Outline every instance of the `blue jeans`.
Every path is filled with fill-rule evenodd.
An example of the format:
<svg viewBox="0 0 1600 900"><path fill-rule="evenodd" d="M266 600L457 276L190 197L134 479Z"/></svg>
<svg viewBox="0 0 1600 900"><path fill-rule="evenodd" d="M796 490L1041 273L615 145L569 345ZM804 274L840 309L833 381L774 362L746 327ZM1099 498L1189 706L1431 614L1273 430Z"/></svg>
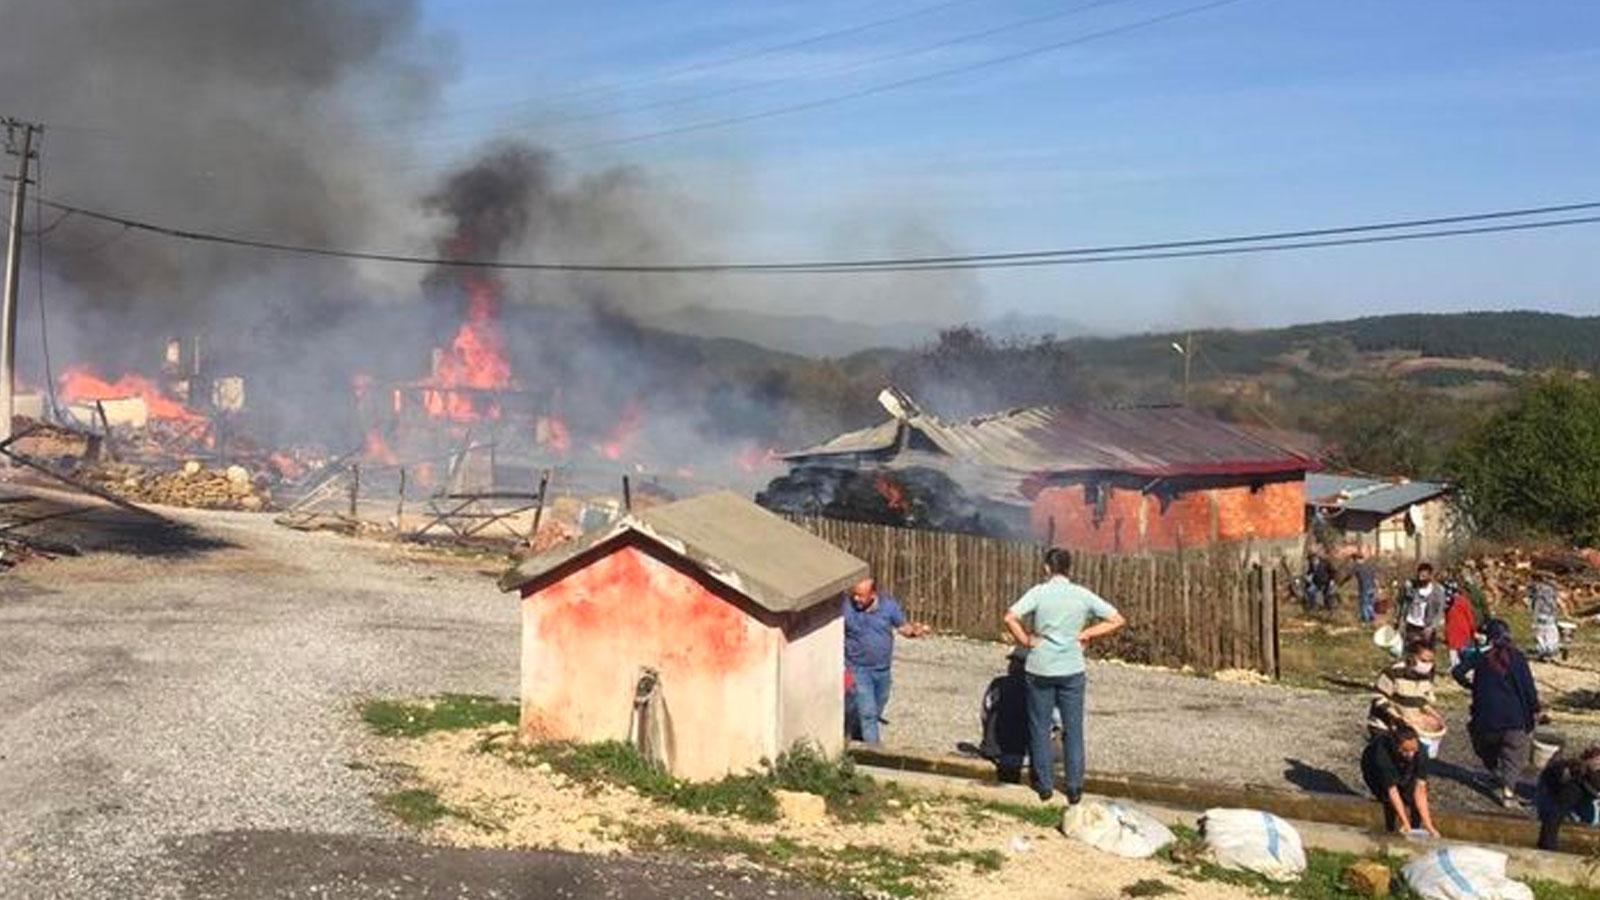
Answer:
<svg viewBox="0 0 1600 900"><path fill-rule="evenodd" d="M1376 620L1376 594L1374 589L1361 589L1359 595L1359 614L1361 623L1370 623Z"/></svg>
<svg viewBox="0 0 1600 900"><path fill-rule="evenodd" d="M852 693L856 715L860 726L861 739L868 744L878 744L880 740L879 729L881 716L889 699L892 680L890 667L860 667L851 665L850 669L853 677Z"/></svg>
<svg viewBox="0 0 1600 900"><path fill-rule="evenodd" d="M1034 788L1042 794L1053 790L1053 762L1050 741L1050 732L1053 721L1052 712L1059 712L1062 725L1062 739L1068 794L1081 794L1085 773L1084 722L1086 678L1084 673L1065 676L1049 676L1027 675L1028 692L1031 766Z"/></svg>

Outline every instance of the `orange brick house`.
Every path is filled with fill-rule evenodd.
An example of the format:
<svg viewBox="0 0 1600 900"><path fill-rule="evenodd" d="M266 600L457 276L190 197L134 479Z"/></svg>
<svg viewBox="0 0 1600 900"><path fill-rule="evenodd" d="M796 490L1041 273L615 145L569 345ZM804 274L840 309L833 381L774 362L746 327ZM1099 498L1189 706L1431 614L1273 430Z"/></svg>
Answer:
<svg viewBox="0 0 1600 900"><path fill-rule="evenodd" d="M1175 406L1084 407L1076 406L1022 408L961 421L946 421L925 412L892 388L880 397L892 418L879 426L839 436L823 444L784 455L791 468L892 472L909 468L936 469L992 509L1009 509L1018 529L1040 541L1083 551L1115 553L1168 552L1227 542L1250 542L1264 554L1298 553L1304 537L1306 472L1317 465L1311 457L1194 410Z"/></svg>

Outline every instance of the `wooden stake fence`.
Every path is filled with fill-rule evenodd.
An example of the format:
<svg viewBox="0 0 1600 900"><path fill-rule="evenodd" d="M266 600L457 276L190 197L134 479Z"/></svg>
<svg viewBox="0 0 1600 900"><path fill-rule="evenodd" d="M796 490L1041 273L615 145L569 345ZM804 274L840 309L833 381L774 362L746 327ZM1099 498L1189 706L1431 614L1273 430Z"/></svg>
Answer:
<svg viewBox="0 0 1600 900"><path fill-rule="evenodd" d="M1138 662L1208 671L1241 668L1277 675L1275 596L1272 569L1247 562L1249 550L1235 547L1204 552L1132 556L1074 553L1074 579L1107 599L1121 611L1130 624L1118 637L1097 647L1097 654ZM1043 578L1041 547L1029 543L801 516L792 521L869 563L877 580L905 604L909 614L939 630L990 641L1002 637L1002 614L1016 598Z"/></svg>

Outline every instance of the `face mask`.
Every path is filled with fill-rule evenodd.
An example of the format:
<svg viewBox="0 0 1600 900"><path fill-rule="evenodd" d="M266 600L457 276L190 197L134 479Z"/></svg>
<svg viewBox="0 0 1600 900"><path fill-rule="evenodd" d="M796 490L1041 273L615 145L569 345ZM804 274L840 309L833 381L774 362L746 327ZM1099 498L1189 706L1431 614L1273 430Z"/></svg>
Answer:
<svg viewBox="0 0 1600 900"><path fill-rule="evenodd" d="M1417 674L1428 675L1433 673L1435 665L1433 661L1427 662L1417 662L1413 663L1412 668Z"/></svg>

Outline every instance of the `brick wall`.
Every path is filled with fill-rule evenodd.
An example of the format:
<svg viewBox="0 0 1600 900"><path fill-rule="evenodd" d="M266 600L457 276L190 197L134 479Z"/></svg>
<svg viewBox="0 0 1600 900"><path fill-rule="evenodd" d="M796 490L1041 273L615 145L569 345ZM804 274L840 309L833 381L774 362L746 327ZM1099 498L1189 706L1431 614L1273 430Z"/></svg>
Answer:
<svg viewBox="0 0 1600 900"><path fill-rule="evenodd" d="M1030 520L1034 533L1041 540L1053 539L1059 545L1088 552L1117 553L1173 550L1224 541L1258 540L1274 541L1298 538L1304 530L1304 481L1297 478L1255 484L1219 481L1174 486L1169 494L1145 493L1142 486L1107 481L1087 490L1082 483L1058 485L1042 489L1031 508ZM1105 495L1098 504L1093 500L1096 489Z"/></svg>

